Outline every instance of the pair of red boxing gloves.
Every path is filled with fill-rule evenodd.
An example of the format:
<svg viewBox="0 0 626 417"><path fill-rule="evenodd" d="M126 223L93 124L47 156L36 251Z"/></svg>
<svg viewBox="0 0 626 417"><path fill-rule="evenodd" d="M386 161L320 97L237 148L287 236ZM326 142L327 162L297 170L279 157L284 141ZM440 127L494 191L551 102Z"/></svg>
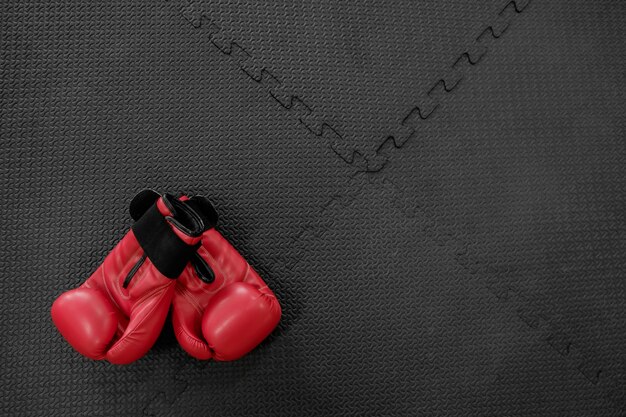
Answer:
<svg viewBox="0 0 626 417"><path fill-rule="evenodd" d="M53 322L72 347L84 356L97 360L105 359L114 364L128 364L144 356L158 338L171 307L175 334L182 348L196 359L235 360L252 350L271 333L280 320L281 308L274 294L241 255L215 228L218 216L210 201L203 197L177 197L145 189L131 201L130 213L135 222L131 229L108 255L96 271L79 287L62 294L54 302L51 311Z"/></svg>

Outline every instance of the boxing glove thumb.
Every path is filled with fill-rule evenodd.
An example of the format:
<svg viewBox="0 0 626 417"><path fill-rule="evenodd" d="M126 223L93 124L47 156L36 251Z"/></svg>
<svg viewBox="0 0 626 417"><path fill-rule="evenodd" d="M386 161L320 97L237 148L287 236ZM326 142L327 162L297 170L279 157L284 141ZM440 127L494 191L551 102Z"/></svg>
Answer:
<svg viewBox="0 0 626 417"><path fill-rule="evenodd" d="M62 294L53 304L52 313L55 323L63 337L81 354L92 359L99 360L104 358L118 327L118 315L117 310L103 293L97 289L81 287Z"/></svg>
<svg viewBox="0 0 626 417"><path fill-rule="evenodd" d="M222 361L229 361L238 359L256 347L277 325L281 315L281 308L275 297L267 287L261 288L247 282L237 282L229 285L217 292L207 305L202 320L202 329L203 335L214 355L214 359Z"/></svg>

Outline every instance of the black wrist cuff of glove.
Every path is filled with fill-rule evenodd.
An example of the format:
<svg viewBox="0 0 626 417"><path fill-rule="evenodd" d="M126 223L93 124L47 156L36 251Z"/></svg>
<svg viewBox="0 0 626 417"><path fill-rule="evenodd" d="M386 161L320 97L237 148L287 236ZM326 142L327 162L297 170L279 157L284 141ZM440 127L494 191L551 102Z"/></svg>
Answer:
<svg viewBox="0 0 626 417"><path fill-rule="evenodd" d="M131 214L136 220L132 227L133 232L138 242L145 254L160 273L168 278L175 279L181 274L185 267L196 251L199 245L190 245L182 241L172 229L170 222L190 236L199 236L206 228L200 216L182 202L168 195L163 196L165 202L172 213L171 217L163 216L159 210L156 203L159 197L157 193L142 192L137 195L131 204ZM140 215L139 211L144 211Z"/></svg>

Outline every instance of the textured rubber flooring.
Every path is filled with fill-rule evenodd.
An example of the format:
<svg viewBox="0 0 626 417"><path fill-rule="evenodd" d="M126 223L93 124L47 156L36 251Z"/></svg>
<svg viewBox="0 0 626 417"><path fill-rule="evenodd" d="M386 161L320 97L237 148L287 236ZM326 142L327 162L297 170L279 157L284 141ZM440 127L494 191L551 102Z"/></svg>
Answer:
<svg viewBox="0 0 626 417"><path fill-rule="evenodd" d="M216 1L115 1L103 2L3 1L0 7L0 183L2 191L0 277L0 414L14 416L191 416L626 416L626 107L626 3L618 1L479 0L370 2ZM250 355L234 363L198 362L179 349L169 324L147 357L126 368L83 359L65 343L48 318L53 298L86 279L131 224L126 206L134 193L144 188L208 194L220 209L222 231L263 276L282 302L284 317L275 333Z"/></svg>

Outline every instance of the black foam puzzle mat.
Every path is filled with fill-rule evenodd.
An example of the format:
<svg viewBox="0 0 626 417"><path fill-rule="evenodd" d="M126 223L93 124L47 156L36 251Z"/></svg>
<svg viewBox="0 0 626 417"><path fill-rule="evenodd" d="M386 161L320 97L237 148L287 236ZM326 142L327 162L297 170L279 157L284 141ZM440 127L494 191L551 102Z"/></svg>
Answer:
<svg viewBox="0 0 626 417"><path fill-rule="evenodd" d="M626 3L622 1L498 0L315 2L228 0L112 1L106 2L2 1L0 8L0 231L0 334L1 415L18 416L626 416L626 71ZM67 344L53 326L49 311L55 297L86 279L131 225L127 204L143 188L208 195L221 213L218 228L262 275L280 300L284 315L276 331L254 351L237 362L196 361L179 349L169 322L151 352L131 366L119 366L83 358Z"/></svg>

